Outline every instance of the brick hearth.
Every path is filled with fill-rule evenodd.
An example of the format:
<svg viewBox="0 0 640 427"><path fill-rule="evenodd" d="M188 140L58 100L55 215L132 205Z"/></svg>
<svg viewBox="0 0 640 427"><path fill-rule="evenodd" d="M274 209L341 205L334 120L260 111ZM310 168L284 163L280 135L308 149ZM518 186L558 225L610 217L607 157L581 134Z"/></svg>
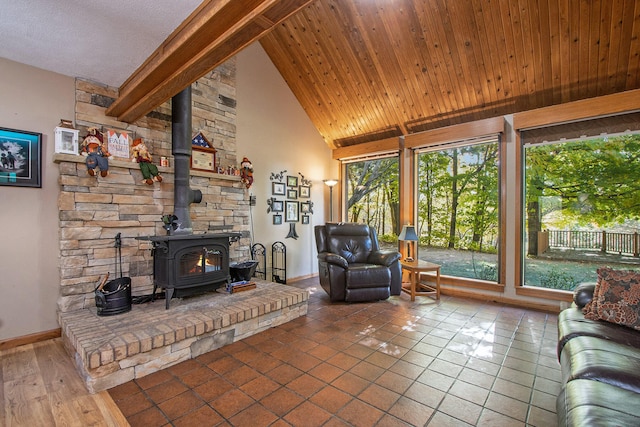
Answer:
<svg viewBox="0 0 640 427"><path fill-rule="evenodd" d="M234 294L211 293L196 297L171 300L171 307L167 311L163 300L133 306L130 312L113 316L98 317L96 307L59 313L59 319L65 344L73 357L77 368L90 392L95 393L152 373L286 322L306 314L309 294L306 290L256 279L257 289Z"/></svg>

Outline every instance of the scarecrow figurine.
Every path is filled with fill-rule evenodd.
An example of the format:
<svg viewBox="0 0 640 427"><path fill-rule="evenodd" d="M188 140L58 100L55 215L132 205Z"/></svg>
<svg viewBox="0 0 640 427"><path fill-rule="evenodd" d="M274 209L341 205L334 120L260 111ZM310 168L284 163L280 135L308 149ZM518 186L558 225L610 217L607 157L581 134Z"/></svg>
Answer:
<svg viewBox="0 0 640 427"><path fill-rule="evenodd" d="M162 182L162 178L159 174L157 166L152 163L152 157L146 146L141 138L138 138L133 141L132 148L132 161L138 163L143 176L143 182L149 185L153 185L154 180L158 182Z"/></svg>
<svg viewBox="0 0 640 427"><path fill-rule="evenodd" d="M241 180L245 185L247 189L250 188L253 182L253 168L252 164L247 157L244 157L241 163L241 171L240 169Z"/></svg>
<svg viewBox="0 0 640 427"><path fill-rule="evenodd" d="M86 162L88 174L91 176L95 176L95 169L96 167L100 169L100 174L103 178L107 176L109 167L108 158L110 155L103 143L103 135L97 128L93 127L88 128L88 133L82 143L82 155L86 156Z"/></svg>

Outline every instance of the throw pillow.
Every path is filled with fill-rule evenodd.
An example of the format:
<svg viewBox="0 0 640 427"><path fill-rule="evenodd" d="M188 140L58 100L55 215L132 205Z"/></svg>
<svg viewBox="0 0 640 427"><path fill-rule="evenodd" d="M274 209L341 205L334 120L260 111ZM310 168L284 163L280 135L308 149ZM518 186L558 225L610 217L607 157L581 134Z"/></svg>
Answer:
<svg viewBox="0 0 640 427"><path fill-rule="evenodd" d="M608 267L598 269L598 286L596 286L597 296L594 295L593 303L585 317L594 320L602 320L634 328L640 331L640 272L628 270L614 270Z"/></svg>
<svg viewBox="0 0 640 427"><path fill-rule="evenodd" d="M583 309L583 312L586 318L592 320L599 320L597 312L597 307L600 289L601 287L601 281L600 268L597 271L598 274L596 286L595 286L592 299L587 303Z"/></svg>

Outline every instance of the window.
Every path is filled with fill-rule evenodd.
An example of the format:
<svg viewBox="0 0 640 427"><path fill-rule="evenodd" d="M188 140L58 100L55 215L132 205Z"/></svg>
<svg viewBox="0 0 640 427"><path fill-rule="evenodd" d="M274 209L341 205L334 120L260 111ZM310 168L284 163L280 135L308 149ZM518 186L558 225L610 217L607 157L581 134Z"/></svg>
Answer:
<svg viewBox="0 0 640 427"><path fill-rule="evenodd" d="M346 174L347 214L347 221L365 223L376 229L381 242L394 243L394 249L397 245L399 198L398 180L399 176L399 163L397 155L389 157L356 161L345 165Z"/></svg>
<svg viewBox="0 0 640 427"><path fill-rule="evenodd" d="M440 264L443 275L494 282L498 282L499 274L498 250L499 246L499 143L497 139L450 144L421 150L417 156L418 229L420 240L419 258Z"/></svg>
<svg viewBox="0 0 640 427"><path fill-rule="evenodd" d="M522 259L523 285L569 291L582 281L597 281L597 267L606 265L616 268L637 269L640 221L640 133L622 134L551 142L523 137L523 157L524 166Z"/></svg>

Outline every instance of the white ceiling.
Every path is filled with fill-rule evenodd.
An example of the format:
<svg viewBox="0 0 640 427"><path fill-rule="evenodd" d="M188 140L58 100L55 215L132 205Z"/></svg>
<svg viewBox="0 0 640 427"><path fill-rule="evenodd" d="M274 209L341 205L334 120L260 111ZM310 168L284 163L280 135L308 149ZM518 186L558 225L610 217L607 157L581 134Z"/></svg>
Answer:
<svg viewBox="0 0 640 427"><path fill-rule="evenodd" d="M5 0L0 3L0 57L73 77L80 77L116 87L120 86L191 12L200 4L202 0Z"/></svg>

